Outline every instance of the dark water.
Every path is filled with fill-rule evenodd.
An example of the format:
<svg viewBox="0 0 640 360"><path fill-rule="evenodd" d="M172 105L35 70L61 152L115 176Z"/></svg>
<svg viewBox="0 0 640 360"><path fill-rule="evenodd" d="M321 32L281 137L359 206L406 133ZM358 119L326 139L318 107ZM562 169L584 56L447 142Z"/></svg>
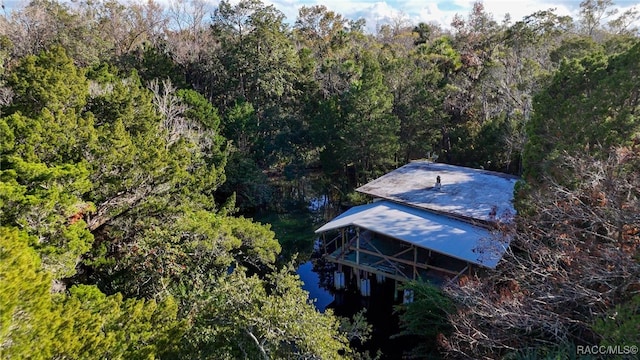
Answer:
<svg viewBox="0 0 640 360"><path fill-rule="evenodd" d="M346 290L334 291L333 286L333 273L335 269L335 264L325 262L318 254L319 244L316 243L309 260L298 267L297 272L303 282L303 289L309 292L309 298L314 301L316 307L321 313L329 308L333 310L335 315L350 318L361 310L366 309L365 315L368 323L372 326L371 338L364 344L352 343L353 348L361 352L368 352L374 359L378 351L382 352L380 359L402 359L404 354L415 346L415 339L404 337L393 337L400 332L398 315L394 312L394 308L399 302L395 295L396 287L393 281L387 280L382 283L376 283L375 276L371 283L371 297L361 297L358 290L353 284L348 285ZM309 203L309 210L320 217L327 217L328 199L325 195L312 199Z"/></svg>
<svg viewBox="0 0 640 360"><path fill-rule="evenodd" d="M316 308L322 312L329 308L333 310L335 315L350 318L362 309L366 309L365 315L369 324L373 327L370 340L363 344L351 344L358 350L363 352L368 351L373 358L379 350L383 353L381 359L402 359L404 353L413 347L415 339L404 337L394 338L393 336L399 333L398 317L394 310L394 305L398 305L398 300L394 296L395 285L393 281L387 280L382 283L375 283L375 278L372 282L371 297L361 297L356 288L352 286L345 290L336 291L331 288L333 271L332 265L324 263L318 258L299 265L297 272L304 283L303 288L309 292L310 299L315 299Z"/></svg>
<svg viewBox="0 0 640 360"><path fill-rule="evenodd" d="M303 282L303 289L309 292L309 298L315 301L315 306L320 312L324 312L328 305L334 301L334 296L331 292L324 288L320 282L320 277L313 269L313 261L309 261L298 266L297 272Z"/></svg>

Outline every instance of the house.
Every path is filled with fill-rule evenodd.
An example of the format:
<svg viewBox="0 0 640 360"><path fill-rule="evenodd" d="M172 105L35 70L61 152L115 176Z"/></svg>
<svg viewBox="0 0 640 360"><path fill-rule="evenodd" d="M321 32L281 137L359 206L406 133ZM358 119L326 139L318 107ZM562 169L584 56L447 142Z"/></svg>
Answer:
<svg viewBox="0 0 640 360"><path fill-rule="evenodd" d="M327 260L339 264L334 280L337 288L345 287L345 271L360 288L369 286L369 279L374 273L379 281L386 278L402 281L417 279L427 280L437 285L457 279L461 274L480 268L495 268L508 247L511 236L506 230L513 221L515 214L513 203L514 186L518 178L510 175L482 170L425 161L413 161L355 190L371 196L373 201L369 204L353 207L316 230L321 236L324 255ZM366 288L361 294L368 296Z"/></svg>

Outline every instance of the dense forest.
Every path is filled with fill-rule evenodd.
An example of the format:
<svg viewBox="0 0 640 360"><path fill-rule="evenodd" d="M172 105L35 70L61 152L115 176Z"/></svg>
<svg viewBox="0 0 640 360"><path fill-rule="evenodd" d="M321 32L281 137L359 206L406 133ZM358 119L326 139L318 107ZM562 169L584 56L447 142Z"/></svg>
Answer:
<svg viewBox="0 0 640 360"><path fill-rule="evenodd" d="M367 339L368 327L315 309L294 270L296 245L278 240L269 225L252 219L258 214L292 212L307 208L309 186L317 187L336 206L361 202L353 188L411 160L420 158L518 175L516 234L500 266L439 290L415 283L416 302L400 308L402 333L424 340L410 355L416 358L438 355L453 358L563 358L575 353L576 345L640 345L640 44L637 9L619 13L611 0L584 0L577 17L559 16L551 8L520 19L495 19L478 1L469 14L456 16L449 28L430 23L413 24L401 18L368 34L363 20L348 19L321 5L301 7L295 22L261 0L221 1L214 9L199 0L174 0L167 7L155 2L33 0L23 7L5 11L0 20L0 359L71 359L313 359L370 358L352 347L353 340Z"/></svg>

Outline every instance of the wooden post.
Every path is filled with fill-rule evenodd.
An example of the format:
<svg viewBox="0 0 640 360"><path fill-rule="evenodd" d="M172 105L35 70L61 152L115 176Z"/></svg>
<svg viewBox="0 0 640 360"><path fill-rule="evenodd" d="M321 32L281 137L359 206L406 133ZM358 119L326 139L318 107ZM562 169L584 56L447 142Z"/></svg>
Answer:
<svg viewBox="0 0 640 360"><path fill-rule="evenodd" d="M323 233L322 235L322 239L324 251L324 255L327 255L327 250L326 237L326 233Z"/></svg>
<svg viewBox="0 0 640 360"><path fill-rule="evenodd" d="M398 299L398 291L397 286L398 282L395 278L394 280L394 301L397 301Z"/></svg>
<svg viewBox="0 0 640 360"><path fill-rule="evenodd" d="M359 227L356 227L356 260L357 276L356 280L358 285L358 289L360 289L360 270L359 266L360 246L360 232Z"/></svg>
<svg viewBox="0 0 640 360"><path fill-rule="evenodd" d="M414 257L413 274L413 280L416 280L417 270L417 247L415 246L413 246L414 250Z"/></svg>
<svg viewBox="0 0 640 360"><path fill-rule="evenodd" d="M341 230L341 243L342 241L341 250L341 256L344 261L344 256L346 251L345 250L345 231L343 227Z"/></svg>
<svg viewBox="0 0 640 360"><path fill-rule="evenodd" d="M356 229L356 242L357 240L356 247L356 264L359 265L360 247L360 231L358 226Z"/></svg>

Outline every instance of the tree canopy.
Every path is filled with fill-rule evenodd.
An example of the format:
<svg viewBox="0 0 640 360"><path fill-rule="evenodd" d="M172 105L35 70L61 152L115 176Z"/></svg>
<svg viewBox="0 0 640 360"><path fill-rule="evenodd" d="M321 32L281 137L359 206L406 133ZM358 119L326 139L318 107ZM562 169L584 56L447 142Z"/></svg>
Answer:
<svg viewBox="0 0 640 360"><path fill-rule="evenodd" d="M640 54L637 8L619 12L612 0L582 0L576 19L551 9L500 22L477 1L469 14L455 16L450 27L398 19L368 34L363 20L349 19L322 5L300 7L297 19L287 19L281 10L260 0L222 1L214 8L202 1L147 2L34 0L0 15L0 358L323 358L359 357L336 316L315 311L293 270L289 255L301 246L280 242L270 226L253 220L254 215L291 211L306 219L312 186L337 209L354 202L354 188L412 159L426 159L523 176L517 190L517 230L505 259L498 267L439 290L413 283L418 302L400 309L403 333L434 341L441 353L454 357L526 355L529 348L537 354L581 344L606 344L638 340L618 330L637 328L639 173L640 143L638 69ZM424 329L422 318L439 325Z"/></svg>

